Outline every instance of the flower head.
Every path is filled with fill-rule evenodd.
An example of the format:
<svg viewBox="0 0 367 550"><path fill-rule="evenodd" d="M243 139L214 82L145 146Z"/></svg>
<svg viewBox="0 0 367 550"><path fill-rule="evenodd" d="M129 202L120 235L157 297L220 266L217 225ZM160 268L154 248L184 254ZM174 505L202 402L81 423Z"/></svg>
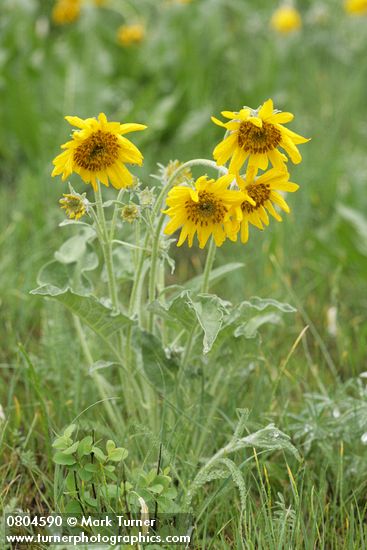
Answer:
<svg viewBox="0 0 367 550"><path fill-rule="evenodd" d="M125 221L126 221L131 224L132 223L139 217L139 209L137 205L133 203L126 205L122 208L121 213L121 218Z"/></svg>
<svg viewBox="0 0 367 550"><path fill-rule="evenodd" d="M248 241L249 233L249 223L262 230L269 224L269 220L268 213L278 221L282 221L281 217L274 207L275 204L286 213L290 212L289 207L284 199L277 191L294 192L300 187L296 184L288 181L289 177L288 171L280 171L275 169L271 169L257 178L251 178L249 181L237 176L237 182L240 188L252 199L252 203L246 199L241 204L242 217L241 224L241 240L244 244Z"/></svg>
<svg viewBox="0 0 367 550"><path fill-rule="evenodd" d="M139 195L139 199L140 205L144 208L148 208L152 206L154 202L154 194L150 188L146 187L144 189L140 191Z"/></svg>
<svg viewBox="0 0 367 550"><path fill-rule="evenodd" d="M77 220L84 216L88 209L89 204L85 193L81 195L75 192L73 193L63 194L63 198L59 199L60 208L64 209L69 219L73 219Z"/></svg>
<svg viewBox="0 0 367 550"><path fill-rule="evenodd" d="M350 14L357 15L367 15L367 0L345 0L344 7L346 12Z"/></svg>
<svg viewBox="0 0 367 550"><path fill-rule="evenodd" d="M159 169L159 178L167 182L177 169L181 167L183 164L182 162L176 159L177 160L170 160L166 166L162 165L163 164L158 163ZM192 173L189 167L187 167L181 171L175 179L176 184L185 183L192 180Z"/></svg>
<svg viewBox="0 0 367 550"><path fill-rule="evenodd" d="M57 0L53 8L52 13L52 19L55 24L59 25L68 24L73 22L78 19L80 14L81 8L81 0Z"/></svg>
<svg viewBox="0 0 367 550"><path fill-rule="evenodd" d="M214 123L226 129L229 135L214 148L213 155L218 165L224 165L231 157L229 172L237 174L248 158L248 171L259 169L266 170L270 159L272 166L284 171L287 157L277 149L282 148L296 165L301 162L302 158L296 145L310 141L282 125L293 120L293 113L274 111L273 102L270 98L255 111L246 107L237 112L224 111L220 114L231 121L224 122L212 117Z"/></svg>
<svg viewBox="0 0 367 550"><path fill-rule="evenodd" d="M55 166L51 176L62 175L63 181L73 172L79 174L85 183L91 183L94 189L97 189L97 178L103 184L108 186L110 181L114 187L118 189L129 186L133 183L133 177L126 167L124 163L142 165L143 157L138 148L123 135L133 131L145 130L146 126L140 124L130 123L121 124L117 122L108 122L104 113L100 113L98 120L94 118L88 118L84 120L75 116L69 116L65 117L68 122L80 129L74 131L71 140L60 147L65 150L52 161Z"/></svg>
<svg viewBox="0 0 367 550"><path fill-rule="evenodd" d="M300 29L302 25L302 20L300 14L296 8L290 5L282 5L274 12L271 18L270 23L271 27L278 32L283 34L287 34L295 31Z"/></svg>
<svg viewBox="0 0 367 550"><path fill-rule="evenodd" d="M166 201L169 208L164 212L171 218L165 229L165 233L169 235L181 227L181 235L176 246L181 246L187 238L189 247L192 246L195 234L197 234L200 248L204 248L211 234L217 246L221 246L227 237L232 240L236 240L236 232L238 228L235 223L235 219L242 217L240 206L246 196L242 191L229 190L228 186L233 179L232 175L221 176L217 181L203 176L196 180L194 189L184 185L172 187Z"/></svg>
<svg viewBox="0 0 367 550"><path fill-rule="evenodd" d="M117 32L117 39L119 44L125 47L138 44L142 42L145 36L145 27L141 24L134 24L130 25L124 25L120 26Z"/></svg>

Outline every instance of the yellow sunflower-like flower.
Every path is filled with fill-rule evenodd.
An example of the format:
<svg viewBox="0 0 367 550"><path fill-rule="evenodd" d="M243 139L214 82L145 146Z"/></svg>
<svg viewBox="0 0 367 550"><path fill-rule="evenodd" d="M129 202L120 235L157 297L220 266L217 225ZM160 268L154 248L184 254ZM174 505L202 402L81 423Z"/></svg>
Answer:
<svg viewBox="0 0 367 550"><path fill-rule="evenodd" d="M172 187L166 201L169 208L163 212L171 218L164 231L169 236L181 227L181 232L177 246L181 246L188 238L188 246L192 246L195 234L197 234L200 248L203 248L212 234L217 247L221 246L228 236L231 240L236 240L236 233L239 227L239 222L242 217L241 206L246 197L245 193L238 190L229 190L228 185L234 180L232 175L221 176L217 181L203 176L196 180L194 189L184 185Z"/></svg>
<svg viewBox="0 0 367 550"><path fill-rule="evenodd" d="M124 25L120 26L117 32L117 39L119 44L125 47L138 44L142 42L145 36L145 27L141 24L133 24L129 25Z"/></svg>
<svg viewBox="0 0 367 550"><path fill-rule="evenodd" d="M367 0L346 0L344 4L345 11L350 14L357 15L367 15Z"/></svg>
<svg viewBox="0 0 367 550"><path fill-rule="evenodd" d="M274 207L275 204L286 213L290 212L289 206L281 195L276 191L287 192L295 192L299 187L298 185L289 181L289 173L286 171L280 171L276 169L270 169L259 177L250 179L249 181L237 176L237 182L240 188L252 199L252 203L245 199L241 204L242 217L241 224L241 240L244 244L248 241L249 233L249 223L262 230L269 224L269 218L268 213L278 221L282 221L281 217Z"/></svg>
<svg viewBox="0 0 367 550"><path fill-rule="evenodd" d="M255 110L245 107L238 112L223 111L221 115L231 120L225 123L212 116L214 123L226 129L229 134L215 147L213 155L218 165L224 165L231 157L229 172L238 173L246 160L248 158L248 170L252 171L258 169L267 170L269 160L274 167L284 171L287 157L279 151L278 146L284 150L295 164L301 162L302 158L296 145L310 141L283 126L283 124L291 121L294 117L292 113L274 110L273 102L270 98L262 106Z"/></svg>
<svg viewBox="0 0 367 550"><path fill-rule="evenodd" d="M81 9L81 0L57 0L53 8L52 13L52 19L56 25L61 25L68 24L73 22L79 18Z"/></svg>
<svg viewBox="0 0 367 550"><path fill-rule="evenodd" d="M283 34L287 34L299 30L302 26L302 21L301 16L297 9L290 5L282 5L274 12L271 18L270 23L271 27L278 32Z"/></svg>
<svg viewBox="0 0 367 550"><path fill-rule="evenodd" d="M51 176L62 175L63 181L73 172L77 173L87 183L91 183L94 189L97 190L97 180L107 186L111 183L117 189L127 187L133 183L133 177L126 167L124 163L142 165L143 157L138 148L123 135L130 132L143 130L147 127L141 124L131 123L121 124L117 122L108 122L105 113L100 113L98 119L92 118L82 119L75 116L65 116L66 120L72 125L80 129L74 130L71 140L61 146L65 151L57 156L52 162L55 166Z"/></svg>

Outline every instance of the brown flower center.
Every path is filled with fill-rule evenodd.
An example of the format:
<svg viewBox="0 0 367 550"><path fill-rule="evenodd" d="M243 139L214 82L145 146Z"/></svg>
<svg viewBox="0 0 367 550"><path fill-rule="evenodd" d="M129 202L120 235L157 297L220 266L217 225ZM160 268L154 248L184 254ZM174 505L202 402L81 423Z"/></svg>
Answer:
<svg viewBox="0 0 367 550"><path fill-rule="evenodd" d="M241 208L243 212L250 214L256 210L261 206L270 198L271 191L269 185L265 184L251 184L245 188L249 196L255 201L256 205L254 206L247 201L245 201L241 204Z"/></svg>
<svg viewBox="0 0 367 550"><path fill-rule="evenodd" d="M265 153L274 149L278 146L281 140L281 133L272 123L263 122L261 129L248 121L246 122L242 122L238 131L238 146L251 154Z"/></svg>
<svg viewBox="0 0 367 550"><path fill-rule="evenodd" d="M117 136L109 132L105 132L101 130L97 130L86 139L75 149L74 156L74 162L80 167L93 172L97 172L103 170L112 165L118 159L119 153L119 145Z"/></svg>
<svg viewBox="0 0 367 550"><path fill-rule="evenodd" d="M198 191L199 200L197 203L191 200L187 200L185 204L187 215L187 219L196 225L207 226L211 223L215 223L218 224L223 222L227 209L220 201L218 201L214 194L206 191Z"/></svg>

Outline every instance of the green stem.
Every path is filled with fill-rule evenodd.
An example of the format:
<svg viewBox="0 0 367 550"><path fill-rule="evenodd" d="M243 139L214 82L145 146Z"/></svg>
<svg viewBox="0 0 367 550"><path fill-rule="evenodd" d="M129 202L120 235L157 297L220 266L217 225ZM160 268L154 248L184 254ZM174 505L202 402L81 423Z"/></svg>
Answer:
<svg viewBox="0 0 367 550"><path fill-rule="evenodd" d="M215 257L216 251L216 247L213 236L210 241L209 247L207 255L203 274L203 278L201 290L202 293L207 293L209 289L210 279L210 275L213 265Z"/></svg>
<svg viewBox="0 0 367 550"><path fill-rule="evenodd" d="M201 293L207 293L209 289L210 277L211 270L214 262L216 251L216 246L213 238L211 238L208 251L204 268L203 276L203 280L201 288ZM194 344L195 340L195 334L198 326L197 321L192 327L189 332L188 337L185 348L185 351L183 356L181 372L183 376L188 364L191 354L192 348Z"/></svg>
<svg viewBox="0 0 367 550"><path fill-rule="evenodd" d="M95 199L98 219L101 230L100 242L103 253L107 271L109 292L113 308L117 311L119 310L119 306L116 283L113 267L112 246L108 233L106 223L103 207L101 188L99 182L97 182L97 190L95 190Z"/></svg>
<svg viewBox="0 0 367 550"><path fill-rule="evenodd" d="M111 244L114 238L117 220L118 213L120 206L120 202L122 198L122 196L125 190L123 187L119 192L116 200L113 214L111 222L110 232L109 239Z"/></svg>
<svg viewBox="0 0 367 550"><path fill-rule="evenodd" d="M179 167L175 171L168 180L166 184L162 189L158 197L154 207L152 216L153 220L157 217L161 209L164 200L168 192L174 184L177 178L181 172L190 167L197 166L207 166L216 170L218 170L217 164L213 161L205 159L195 159L184 163ZM149 275L149 288L148 293L149 299L149 303L153 302L155 298L159 255L159 246L160 236L165 218L165 214L161 214L155 229L152 242L151 263L151 267ZM154 313L149 311L148 322L148 330L152 333L154 318Z"/></svg>

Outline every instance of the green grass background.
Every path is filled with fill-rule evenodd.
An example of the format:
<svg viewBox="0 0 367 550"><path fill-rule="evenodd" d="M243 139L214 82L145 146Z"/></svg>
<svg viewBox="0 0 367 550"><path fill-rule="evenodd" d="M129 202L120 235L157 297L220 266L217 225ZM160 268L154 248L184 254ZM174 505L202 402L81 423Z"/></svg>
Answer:
<svg viewBox="0 0 367 550"><path fill-rule="evenodd" d="M49 22L52 3L30 0L3 0L0 10L0 242L1 371L0 402L4 410L0 496L3 504L36 511L53 509L52 470L49 457L49 443L43 434L40 398L46 404L50 422L56 433L99 398L91 379L83 372L81 355L69 318L58 306L30 295L40 266L49 259L65 235L57 226L63 218L56 202L67 186L50 176L52 159L71 131L62 116L72 113L85 118L104 111L112 120L145 122L150 128L135 139L146 159L139 176L145 185L152 185L157 162L167 163L171 159L211 158L212 150L223 134L210 121L210 115L248 105L255 107L271 96L278 108L296 113L291 128L313 139L302 147L303 164L292 168L292 180L300 184L300 190L288 198L293 212L279 225L275 221L262 233L253 228L248 245L226 243L215 262L244 261L247 268L230 276L214 289L220 296L237 303L254 294L290 302L299 312L282 327L263 331L260 339L252 343L241 367L208 373L206 400L215 398L215 385L209 380L219 374L227 391L218 399L214 416L207 420L197 417L206 436L201 458L191 446L189 420L181 418L180 440L171 441L185 480L191 480L202 457L212 455L227 439L233 427L236 406L250 408L253 428L273 420L289 436L306 460L291 465L297 488L291 482L281 453L243 468L247 491L247 509L243 522L246 548L366 548L366 448L360 438L367 429L367 397L364 379L359 376L366 368L366 351L367 193L366 17L347 17L340 2L297 2L305 23L301 32L291 36L276 36L267 23L277 3L264 0L195 0L187 6L143 0L139 3L116 1L101 10L86 5L78 22L58 29ZM219 483L206 486L199 504L201 548L241 548L237 497L232 485ZM116 42L116 28L135 17L146 21L147 39L138 47L123 50ZM185 248L176 253L176 281L201 272L206 253ZM141 433L131 431L124 442L137 462L156 461L156 450ZM85 428L93 426L102 434L119 438L118 426L110 426L98 404L82 415ZM28 351L36 367L39 394L19 352L19 343ZM328 332L327 311L337 307L337 335ZM308 324L308 330L284 368L284 363L302 329ZM71 181L81 193L84 184L72 176ZM268 488L262 465L266 464L270 482Z"/></svg>

